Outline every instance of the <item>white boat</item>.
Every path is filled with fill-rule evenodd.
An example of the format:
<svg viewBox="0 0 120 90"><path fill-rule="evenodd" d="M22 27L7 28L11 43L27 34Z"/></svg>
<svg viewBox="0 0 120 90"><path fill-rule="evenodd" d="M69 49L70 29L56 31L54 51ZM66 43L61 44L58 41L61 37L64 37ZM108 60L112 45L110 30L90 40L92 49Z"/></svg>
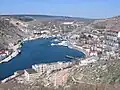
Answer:
<svg viewBox="0 0 120 90"><path fill-rule="evenodd" d="M74 59L74 57L72 56L66 55L65 57L70 59Z"/></svg>
<svg viewBox="0 0 120 90"><path fill-rule="evenodd" d="M63 41L60 43L58 43L58 45L63 46L68 46L68 45L67 41Z"/></svg>
<svg viewBox="0 0 120 90"><path fill-rule="evenodd" d="M58 39L54 39L55 43L56 42L60 41Z"/></svg>
<svg viewBox="0 0 120 90"><path fill-rule="evenodd" d="M51 46L55 46L57 44L51 43Z"/></svg>

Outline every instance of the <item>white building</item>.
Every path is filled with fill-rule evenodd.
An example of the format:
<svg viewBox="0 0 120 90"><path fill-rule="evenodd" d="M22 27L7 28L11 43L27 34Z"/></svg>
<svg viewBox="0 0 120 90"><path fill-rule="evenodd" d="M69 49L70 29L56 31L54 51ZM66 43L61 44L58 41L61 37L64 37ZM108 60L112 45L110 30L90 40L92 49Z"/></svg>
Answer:
<svg viewBox="0 0 120 90"><path fill-rule="evenodd" d="M71 25L75 22L65 22L61 24L67 25Z"/></svg>
<svg viewBox="0 0 120 90"><path fill-rule="evenodd" d="M72 66L72 62L64 62L66 63L60 62L56 62L58 63L45 64L40 64L32 65L32 69L33 69L41 75L41 74L46 73L48 74L55 70L61 70L65 68L70 66L71 64Z"/></svg>
<svg viewBox="0 0 120 90"><path fill-rule="evenodd" d="M39 73L38 73L33 69L26 69L25 71L24 69L24 74L27 81L29 81L35 78L37 78Z"/></svg>
<svg viewBox="0 0 120 90"><path fill-rule="evenodd" d="M118 38L120 38L120 30L118 33Z"/></svg>

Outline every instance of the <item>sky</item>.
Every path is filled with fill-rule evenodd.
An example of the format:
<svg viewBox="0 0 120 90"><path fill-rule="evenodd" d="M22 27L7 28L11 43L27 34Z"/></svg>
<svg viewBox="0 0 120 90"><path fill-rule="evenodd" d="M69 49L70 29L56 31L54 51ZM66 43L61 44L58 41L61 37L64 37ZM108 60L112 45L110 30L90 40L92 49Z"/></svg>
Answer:
<svg viewBox="0 0 120 90"><path fill-rule="evenodd" d="M0 0L0 14L33 14L48 15L65 16L81 17L88 18L104 18L111 17L115 16L120 15L120 0Z"/></svg>

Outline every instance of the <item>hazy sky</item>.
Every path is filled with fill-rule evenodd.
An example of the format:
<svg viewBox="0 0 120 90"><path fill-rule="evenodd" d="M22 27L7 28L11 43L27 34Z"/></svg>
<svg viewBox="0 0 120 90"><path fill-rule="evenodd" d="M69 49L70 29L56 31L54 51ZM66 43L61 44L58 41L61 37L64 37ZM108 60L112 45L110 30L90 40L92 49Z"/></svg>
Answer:
<svg viewBox="0 0 120 90"><path fill-rule="evenodd" d="M113 16L120 15L120 0L0 0L0 14L39 14L52 15L69 16L79 17L94 18L102 18L109 17Z"/></svg>

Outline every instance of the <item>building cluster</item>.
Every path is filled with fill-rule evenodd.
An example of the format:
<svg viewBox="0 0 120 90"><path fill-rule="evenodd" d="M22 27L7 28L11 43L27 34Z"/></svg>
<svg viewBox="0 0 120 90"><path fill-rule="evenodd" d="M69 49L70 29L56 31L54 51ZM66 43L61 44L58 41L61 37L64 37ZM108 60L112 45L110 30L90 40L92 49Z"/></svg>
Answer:
<svg viewBox="0 0 120 90"><path fill-rule="evenodd" d="M9 50L0 50L0 62L2 60L11 54L11 51Z"/></svg>
<svg viewBox="0 0 120 90"><path fill-rule="evenodd" d="M109 50L114 50L114 51L118 49L120 46L120 30L110 30L105 33L105 38L104 43L106 46L107 48L109 45Z"/></svg>
<svg viewBox="0 0 120 90"><path fill-rule="evenodd" d="M32 29L30 31L33 35L37 37L38 36L42 36L40 35L44 36L47 35L45 36L55 35L59 35L57 34L62 35L72 31L77 28L80 28L85 25L84 24L83 22L71 21L67 22L69 21L52 21L44 22L46 21L41 21L41 23L35 22L37 23L32 23L34 24L29 26L28 24L28 29Z"/></svg>
<svg viewBox="0 0 120 90"><path fill-rule="evenodd" d="M83 31L78 34L75 35L77 36L71 39L70 37L70 41L75 45L80 47L86 51L87 51L89 56L101 56L105 55L109 57L110 55L114 57L115 56L117 56L119 59L120 55L119 57L120 51L120 30L109 30L101 29L97 29L92 28L92 29L87 30L89 31Z"/></svg>
<svg viewBox="0 0 120 90"><path fill-rule="evenodd" d="M22 46L21 42L19 41L16 43L9 43L8 47L6 48L8 49L1 49L0 52L0 63L7 62L11 60L13 58L19 54L20 54L21 50L20 49Z"/></svg>
<svg viewBox="0 0 120 90"><path fill-rule="evenodd" d="M46 64L42 64L34 65L32 67L35 71L40 72L42 74L46 72L49 74L50 73L53 71L60 70L64 69L71 66L72 64L72 62L64 62L66 63L61 62L57 62L57 63Z"/></svg>
<svg viewBox="0 0 120 90"><path fill-rule="evenodd" d="M40 77L40 76L45 74L49 76L51 72L52 73L58 71L60 71L71 67L73 64L72 62L57 62L57 63L43 64L38 64L32 65L32 68L26 69L23 71L22 70L15 72L15 75L19 75L24 72L24 74L26 81L31 81L36 79Z"/></svg>

